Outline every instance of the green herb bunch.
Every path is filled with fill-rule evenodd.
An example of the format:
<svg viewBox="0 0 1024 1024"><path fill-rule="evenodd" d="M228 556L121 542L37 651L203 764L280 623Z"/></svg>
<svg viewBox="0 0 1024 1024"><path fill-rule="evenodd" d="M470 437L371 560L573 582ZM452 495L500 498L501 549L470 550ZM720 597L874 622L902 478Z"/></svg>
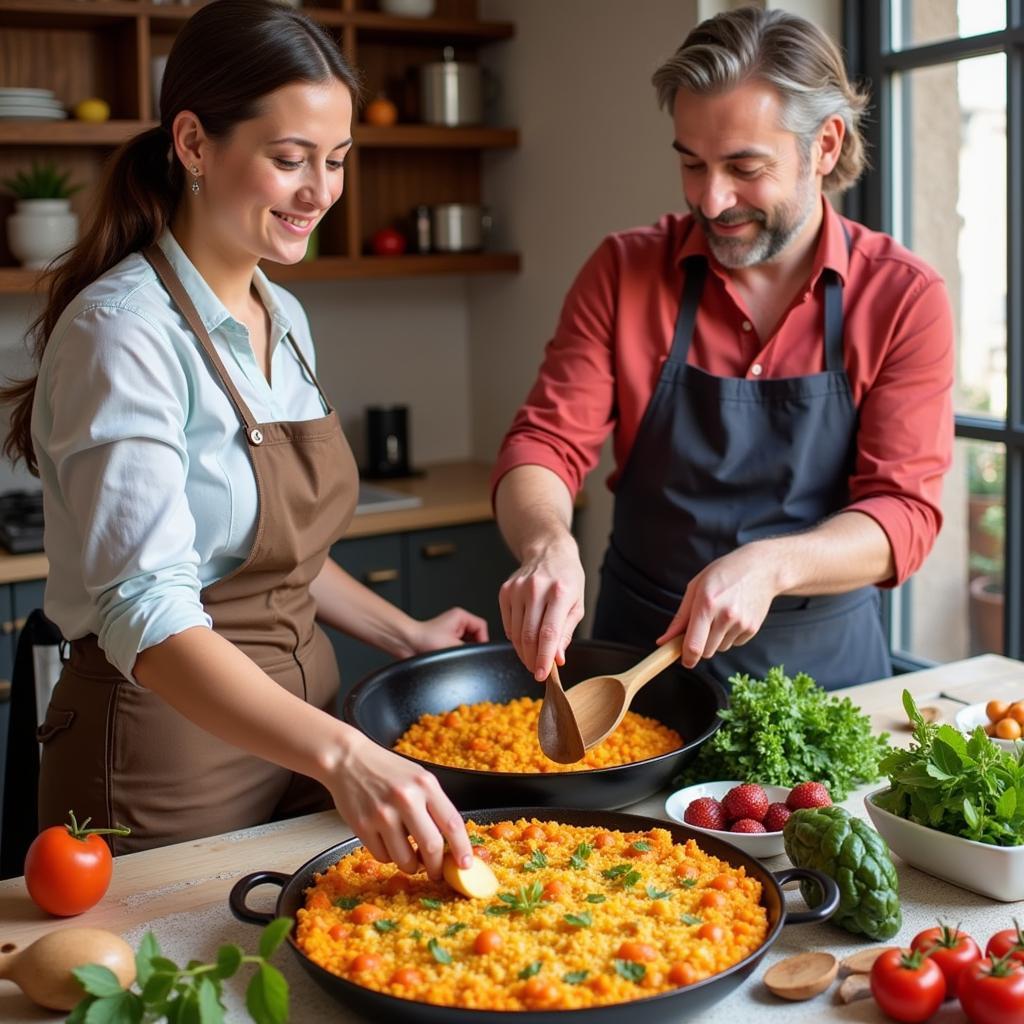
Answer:
<svg viewBox="0 0 1024 1024"><path fill-rule="evenodd" d="M775 666L762 681L744 674L731 677L730 707L718 713L724 724L701 748L676 783L683 785L706 780L733 779L785 786L811 780L825 782L834 801L843 800L856 785L879 777L879 761L888 751L888 734L873 735L869 718L848 699L831 696L804 672L789 678L781 666Z"/></svg>
<svg viewBox="0 0 1024 1024"><path fill-rule="evenodd" d="M992 743L982 727L977 727L969 738L948 724L925 723L909 691L903 691L903 705L914 728L913 743L909 749L892 749L879 766L890 782L890 789L874 798L877 805L898 816L953 835L996 846L1016 846L1024 844L1024 747L1014 755Z"/></svg>
<svg viewBox="0 0 1024 1024"><path fill-rule="evenodd" d="M222 1024L225 1020L225 1008L221 1000L221 982L235 974L243 964L254 964L257 969L246 988L246 1006L252 1020L260 1024L285 1024L289 1014L289 989L286 979L268 960L291 930L292 918L277 918L269 923L260 934L259 955L245 955L240 947L232 944L220 946L213 964L191 961L185 969L164 957L152 932L145 935L135 956L137 978L132 988L124 989L109 968L93 964L74 969L73 973L88 993L67 1018L69 1024L140 1024L165 1020L173 1024Z"/></svg>
<svg viewBox="0 0 1024 1024"><path fill-rule="evenodd" d="M81 185L68 185L70 172L61 173L52 161L33 161L28 171L19 171L12 177L3 180L3 184L19 199L61 199L68 198L81 189Z"/></svg>

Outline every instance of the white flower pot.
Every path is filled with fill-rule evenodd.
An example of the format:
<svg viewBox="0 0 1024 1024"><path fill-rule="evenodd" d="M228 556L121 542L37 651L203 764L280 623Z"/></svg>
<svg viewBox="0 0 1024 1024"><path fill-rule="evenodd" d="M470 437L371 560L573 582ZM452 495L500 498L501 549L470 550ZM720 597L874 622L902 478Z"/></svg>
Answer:
<svg viewBox="0 0 1024 1024"><path fill-rule="evenodd" d="M31 199L17 201L15 205L16 212L7 218L7 235L10 248L15 257L28 269L42 269L75 244L78 232L78 216L70 210L70 199Z"/></svg>

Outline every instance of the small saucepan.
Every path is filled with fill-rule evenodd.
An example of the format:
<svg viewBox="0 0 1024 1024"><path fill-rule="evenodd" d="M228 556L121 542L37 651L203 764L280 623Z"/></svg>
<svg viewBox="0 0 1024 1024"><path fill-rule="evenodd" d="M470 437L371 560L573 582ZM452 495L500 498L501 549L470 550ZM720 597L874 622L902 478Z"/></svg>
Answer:
<svg viewBox="0 0 1024 1024"><path fill-rule="evenodd" d="M745 871L762 884L762 905L767 909L768 929L764 944L733 967L694 984L625 1003L575 1010L509 1012L454 1008L400 998L365 988L327 971L308 958L296 944L293 931L288 942L303 967L329 995L369 1020L418 1024L639 1024L698 1020L700 1011L725 997L752 973L786 924L824 921L836 911L841 896L834 880L811 869L791 868L772 873L757 860L724 840L699 833L685 825L619 812L585 811L560 808L517 807L463 813L481 826L508 819L533 818L570 825L642 832L655 827L668 829L677 844L694 839L703 851ZM279 916L293 917L304 904L304 891L314 883L314 877L360 846L359 839L350 839L317 855L291 875L273 871L256 871L237 880L229 895L229 906L237 919L261 925ZM821 889L822 902L812 910L788 913L781 886L792 880L811 881ZM249 908L245 899L254 888L266 884L281 886L273 914Z"/></svg>
<svg viewBox="0 0 1024 1024"><path fill-rule="evenodd" d="M701 669L688 670L677 664L657 676L639 692L630 710L654 718L681 733L686 744L678 750L630 764L581 772L507 773L454 768L412 758L435 774L450 799L461 809L489 806L568 806L606 809L623 807L647 798L666 786L722 724L718 712L728 705L727 693L719 682ZM523 667L510 643L494 643L454 648L412 657L372 673L355 686L344 703L342 718L388 749L423 715L444 713L460 705L487 701L503 703L525 696L542 699L544 690ZM625 671L650 652L623 645L588 640L574 641L560 675L565 687L592 676Z"/></svg>

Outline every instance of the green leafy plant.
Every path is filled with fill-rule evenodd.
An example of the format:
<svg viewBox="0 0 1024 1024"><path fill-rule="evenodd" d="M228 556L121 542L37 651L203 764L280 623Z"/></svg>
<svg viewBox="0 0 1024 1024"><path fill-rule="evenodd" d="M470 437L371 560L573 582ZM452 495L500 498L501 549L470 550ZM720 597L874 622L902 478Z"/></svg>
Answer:
<svg viewBox="0 0 1024 1024"><path fill-rule="evenodd" d="M1005 535L1005 506L1000 503L988 506L981 515L978 524L981 531L993 538L997 550L1002 552ZM1004 559L1000 557L992 557L973 551L969 557L969 568L978 574L990 577L997 586L1002 589L1004 570Z"/></svg>
<svg viewBox="0 0 1024 1024"><path fill-rule="evenodd" d="M63 199L68 198L83 187L79 184L72 185L68 183L70 172L61 172L53 161L32 161L29 171L18 171L13 177L4 179L2 183L20 200L41 199Z"/></svg>
<svg viewBox="0 0 1024 1024"><path fill-rule="evenodd" d="M136 1024L166 1020L175 1024L222 1024L226 1019L224 1006L221 1000L221 983L236 974L243 965L255 965L256 971L246 988L246 1006L251 1019L259 1024L285 1024L289 1015L289 987L283 975L268 962L293 925L292 918L276 918L261 931L258 955L247 955L236 944L223 945L218 950L215 962L210 964L192 960L184 969L163 956L153 933L145 934L135 958L137 976L132 988L122 988L116 977L108 968L93 964L74 969L73 973L87 993L67 1018L68 1024Z"/></svg>
<svg viewBox="0 0 1024 1024"><path fill-rule="evenodd" d="M880 765L882 772L889 777L890 789L874 798L877 805L898 816L936 830L995 846L1024 846L1024 748L1013 754L992 743L980 725L968 738L950 725L924 722L909 691L903 691L904 708L914 728L912 745L907 749L893 749Z"/></svg>
<svg viewBox="0 0 1024 1024"><path fill-rule="evenodd" d="M832 697L804 672L789 678L781 666L774 666L762 681L744 674L731 677L730 707L718 713L724 724L701 748L676 783L685 785L701 781L734 779L789 787L806 780L824 781L834 801L843 800L856 785L876 779L880 773L878 763L888 750L888 734L873 735L870 719L847 698Z"/></svg>
<svg viewBox="0 0 1024 1024"><path fill-rule="evenodd" d="M971 496L990 496L1003 495L1005 491L1005 452L1001 447L985 444L970 444L967 451L968 491Z"/></svg>

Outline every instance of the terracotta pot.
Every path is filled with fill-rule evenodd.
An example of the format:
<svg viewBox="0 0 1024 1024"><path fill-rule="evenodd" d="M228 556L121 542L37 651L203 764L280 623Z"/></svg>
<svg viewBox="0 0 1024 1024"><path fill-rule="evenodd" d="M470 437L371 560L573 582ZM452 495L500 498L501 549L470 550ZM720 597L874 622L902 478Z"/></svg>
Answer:
<svg viewBox="0 0 1024 1024"><path fill-rule="evenodd" d="M970 581L969 588L970 655L985 653L1004 653L1003 613L1004 601L1002 581L994 576L980 576Z"/></svg>

